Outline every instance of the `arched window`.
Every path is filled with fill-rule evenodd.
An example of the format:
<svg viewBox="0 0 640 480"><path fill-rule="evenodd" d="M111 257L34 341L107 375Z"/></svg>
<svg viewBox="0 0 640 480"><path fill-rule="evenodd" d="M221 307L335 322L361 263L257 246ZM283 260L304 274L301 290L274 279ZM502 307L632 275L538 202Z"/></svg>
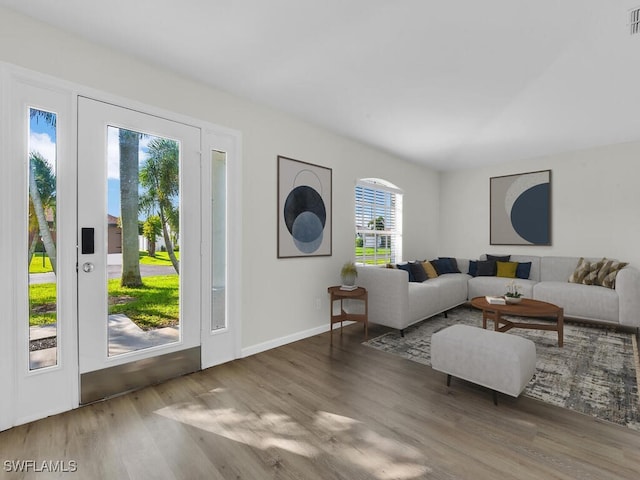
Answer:
<svg viewBox="0 0 640 480"><path fill-rule="evenodd" d="M358 181L355 188L355 258L357 264L376 264L395 263L401 260L402 256L402 191L391 183L381 179L371 178L366 178Z"/></svg>

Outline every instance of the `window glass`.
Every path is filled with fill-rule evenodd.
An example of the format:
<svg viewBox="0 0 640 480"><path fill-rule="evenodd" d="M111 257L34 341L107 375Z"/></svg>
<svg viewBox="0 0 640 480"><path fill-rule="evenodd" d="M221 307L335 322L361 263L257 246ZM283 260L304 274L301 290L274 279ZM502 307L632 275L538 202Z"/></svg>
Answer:
<svg viewBox="0 0 640 480"><path fill-rule="evenodd" d="M29 325L29 364L31 370L57 365L58 352L57 339L57 292L56 269L56 208L57 114L30 107L29 113L28 166L28 251Z"/></svg>
<svg viewBox="0 0 640 480"><path fill-rule="evenodd" d="M401 259L402 251L402 193L397 187L382 180L374 179L365 179L358 182L355 188L355 254L356 262L362 264L376 264L395 263Z"/></svg>
<svg viewBox="0 0 640 480"><path fill-rule="evenodd" d="M211 330L218 330L226 327L225 301L226 283L226 169L226 152L212 151L212 167L211 189L212 193L211 202L212 220L211 218L212 238L212 309Z"/></svg>
<svg viewBox="0 0 640 480"><path fill-rule="evenodd" d="M109 303L107 319L109 344L108 355L113 356L175 342L180 339L180 284L179 280L180 262L180 145L177 141L144 133L108 126L107 210L104 216L107 226L107 292Z"/></svg>

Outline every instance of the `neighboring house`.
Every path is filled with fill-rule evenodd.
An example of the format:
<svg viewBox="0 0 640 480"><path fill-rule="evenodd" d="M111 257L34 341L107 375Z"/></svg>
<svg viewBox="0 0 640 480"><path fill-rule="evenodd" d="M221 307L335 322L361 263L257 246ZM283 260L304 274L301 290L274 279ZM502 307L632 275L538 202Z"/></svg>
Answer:
<svg viewBox="0 0 640 480"><path fill-rule="evenodd" d="M147 238L142 235L139 235L139 251L149 251L149 242ZM164 237L159 235L156 239L156 251L162 251L166 250L166 245L164 241Z"/></svg>
<svg viewBox="0 0 640 480"><path fill-rule="evenodd" d="M108 254L118 253L122 253L122 230L118 223L118 218L109 214L107 215L108 237Z"/></svg>
<svg viewBox="0 0 640 480"><path fill-rule="evenodd" d="M108 237L108 253L122 253L122 244L121 240L122 232L121 228L118 224L118 218L109 214L107 215ZM54 218L51 209L47 209L46 214L47 221L54 243L56 243L56 227ZM39 231L32 231L29 232L29 243L32 242L34 235L40 235ZM40 252L42 247L38 245L35 250Z"/></svg>

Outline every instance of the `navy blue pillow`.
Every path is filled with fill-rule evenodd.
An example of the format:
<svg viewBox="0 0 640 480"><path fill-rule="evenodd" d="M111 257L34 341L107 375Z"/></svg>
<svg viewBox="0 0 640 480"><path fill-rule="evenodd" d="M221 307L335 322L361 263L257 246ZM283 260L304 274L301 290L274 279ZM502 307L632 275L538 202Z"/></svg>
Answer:
<svg viewBox="0 0 640 480"><path fill-rule="evenodd" d="M525 279L529 279L531 270L532 262L524 262L522 263L518 263L518 265L516 271L516 278Z"/></svg>
<svg viewBox="0 0 640 480"><path fill-rule="evenodd" d="M397 268L403 270L407 271L409 276L409 281L411 282L415 281L415 280L411 271L410 267L408 263L404 263L406 264L397 264Z"/></svg>
<svg viewBox="0 0 640 480"><path fill-rule="evenodd" d="M449 273L448 270L450 263L446 260L435 259L430 261L439 276L446 273Z"/></svg>
<svg viewBox="0 0 640 480"><path fill-rule="evenodd" d="M497 272L497 266L495 261L491 260L484 261L477 261L477 276L495 276Z"/></svg>
<svg viewBox="0 0 640 480"><path fill-rule="evenodd" d="M415 262L410 262L409 265L410 271L414 282L422 282L427 281L428 277L421 263Z"/></svg>
<svg viewBox="0 0 640 480"><path fill-rule="evenodd" d="M449 269L452 270L446 273L461 273L458 267L457 263L457 259L453 257L438 257L439 260L447 260L449 263Z"/></svg>
<svg viewBox="0 0 640 480"><path fill-rule="evenodd" d="M474 277L477 276L477 264L478 262L474 260L470 260L468 274Z"/></svg>
<svg viewBox="0 0 640 480"><path fill-rule="evenodd" d="M490 261L496 261L505 262L509 262L510 260L510 255L502 256L498 256L487 254L486 255L486 259Z"/></svg>

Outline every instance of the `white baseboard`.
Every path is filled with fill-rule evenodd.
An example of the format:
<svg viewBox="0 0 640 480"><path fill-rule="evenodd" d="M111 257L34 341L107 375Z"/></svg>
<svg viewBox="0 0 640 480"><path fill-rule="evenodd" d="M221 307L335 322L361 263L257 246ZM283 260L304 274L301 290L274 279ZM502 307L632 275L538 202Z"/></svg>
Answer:
<svg viewBox="0 0 640 480"><path fill-rule="evenodd" d="M268 350L316 335L329 331L329 325L322 325L324 326L317 327L268 341L241 349L241 358L249 356ZM345 321L343 326L345 326L355 323L350 321Z"/></svg>

